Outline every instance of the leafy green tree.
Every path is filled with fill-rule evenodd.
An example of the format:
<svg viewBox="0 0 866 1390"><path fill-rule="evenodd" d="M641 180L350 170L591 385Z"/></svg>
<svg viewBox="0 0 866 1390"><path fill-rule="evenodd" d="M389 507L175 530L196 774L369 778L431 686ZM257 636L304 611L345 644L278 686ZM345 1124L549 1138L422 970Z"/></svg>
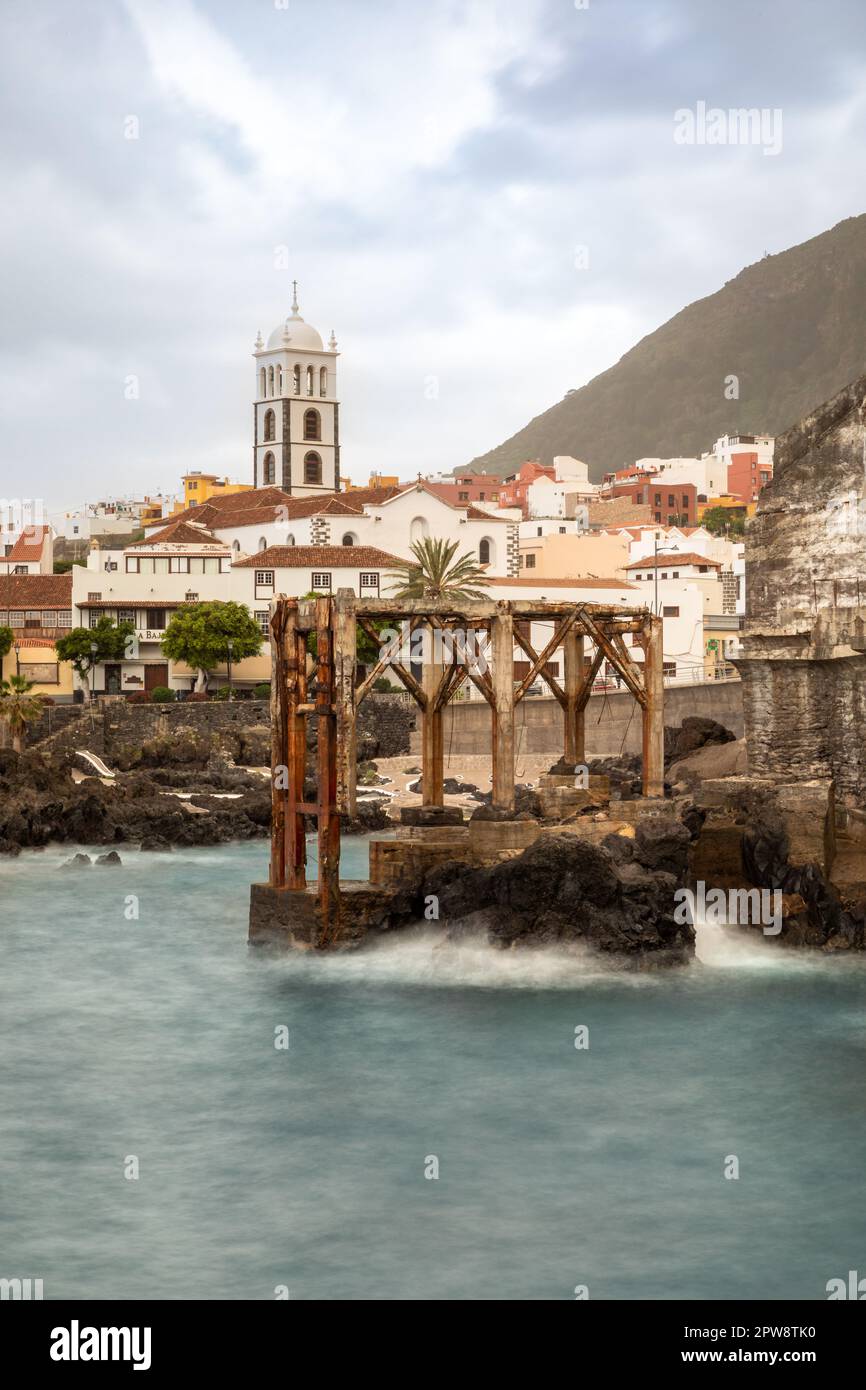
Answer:
<svg viewBox="0 0 866 1390"><path fill-rule="evenodd" d="M728 535L732 538L741 537L745 534L745 514L737 509L722 507L711 507L704 512L701 524L714 535Z"/></svg>
<svg viewBox="0 0 866 1390"><path fill-rule="evenodd" d="M14 641L14 634L12 629L6 626L0 626L0 677L2 677L3 660L10 650Z"/></svg>
<svg viewBox="0 0 866 1390"><path fill-rule="evenodd" d="M162 639L162 650L171 660L183 662L197 672L196 691L207 690L208 672L228 660L228 641L232 641L232 663L259 654L264 639L263 634L245 606L236 602L211 601L192 605L176 610Z"/></svg>
<svg viewBox="0 0 866 1390"><path fill-rule="evenodd" d="M396 573L387 576L395 581L390 587L396 591L394 597L408 600L423 599L461 602L488 597L480 586L490 583L486 572L472 555L467 554L455 561L458 543L428 537L414 543L410 548L415 560L402 562Z"/></svg>
<svg viewBox="0 0 866 1390"><path fill-rule="evenodd" d="M90 694L91 675L95 666L106 661L116 662L123 659L129 639L135 633L134 625L130 622L115 623L108 616L102 616L93 628L77 627L58 639L55 644L58 658L70 662L84 685L86 694Z"/></svg>
<svg viewBox="0 0 866 1390"><path fill-rule="evenodd" d="M9 679L0 680L0 720L10 730L13 749L20 754L27 725L39 719L43 706L43 700L37 695L31 695L32 683L20 675L12 675Z"/></svg>

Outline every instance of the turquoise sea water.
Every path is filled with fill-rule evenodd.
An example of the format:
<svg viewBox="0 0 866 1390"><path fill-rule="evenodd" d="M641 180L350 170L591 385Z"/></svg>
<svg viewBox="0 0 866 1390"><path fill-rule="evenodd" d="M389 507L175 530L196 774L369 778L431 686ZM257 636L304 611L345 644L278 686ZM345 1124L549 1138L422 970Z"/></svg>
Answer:
<svg viewBox="0 0 866 1390"><path fill-rule="evenodd" d="M4 1053L0 1090L0 1276L44 1278L45 1297L271 1299L282 1284L294 1299L570 1299L579 1283L595 1298L824 1298L827 1279L866 1269L864 1114L866 1107L866 961L781 954L774 944L701 933L701 964L677 973L622 976L562 953L501 954L483 945L446 945L432 927L346 957L264 959L245 945L249 882L266 876L267 845L263 842L156 856L123 849L124 868L61 872L68 846L0 863L0 1005ZM345 840L344 874L366 874L364 841ZM289 1051L274 1049L275 1028L289 1028ZM573 1047L579 1025L589 1026L589 1051ZM723 1177L729 1154L739 1159L739 1180ZM139 899L139 919L126 920L130 894ZM425 1179L431 1155L439 1160L439 1180ZM130 1157L138 1159L138 1180L123 1176Z"/></svg>

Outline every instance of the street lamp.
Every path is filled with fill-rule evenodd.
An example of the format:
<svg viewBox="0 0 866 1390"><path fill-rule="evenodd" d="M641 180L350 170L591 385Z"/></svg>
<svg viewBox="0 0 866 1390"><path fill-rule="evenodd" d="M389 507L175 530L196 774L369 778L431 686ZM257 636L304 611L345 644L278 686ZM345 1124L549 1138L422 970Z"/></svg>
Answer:
<svg viewBox="0 0 866 1390"><path fill-rule="evenodd" d="M20 644L16 641L14 645L14 649L16 664L16 675L20 676Z"/></svg>
<svg viewBox="0 0 866 1390"><path fill-rule="evenodd" d="M232 667L233 639L227 639L227 663L228 685L229 692L228 699L232 700Z"/></svg>
<svg viewBox="0 0 866 1390"><path fill-rule="evenodd" d="M90 673L91 677L90 686L90 698L92 702L95 695L95 676L96 660L99 649L98 645L95 641L90 643L91 661Z"/></svg>

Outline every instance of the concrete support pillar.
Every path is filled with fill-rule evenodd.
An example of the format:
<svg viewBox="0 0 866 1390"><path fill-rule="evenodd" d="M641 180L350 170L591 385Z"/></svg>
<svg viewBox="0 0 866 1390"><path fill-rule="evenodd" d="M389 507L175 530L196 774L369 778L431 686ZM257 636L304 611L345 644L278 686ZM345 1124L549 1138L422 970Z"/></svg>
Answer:
<svg viewBox="0 0 866 1390"><path fill-rule="evenodd" d="M352 816L356 815L356 715L357 625L353 590L340 589L334 602L335 616L335 691L337 747L337 804L341 813Z"/></svg>
<svg viewBox="0 0 866 1390"><path fill-rule="evenodd" d="M492 707L492 801L494 806L509 811L514 809L515 801L514 778L514 733L513 620L510 611L497 614L491 621L491 642L492 680L494 699Z"/></svg>
<svg viewBox="0 0 866 1390"><path fill-rule="evenodd" d="M663 623L661 617L649 616L646 620L644 630L644 675L647 704L642 708L643 791L644 797L662 797L664 793L664 698L663 675Z"/></svg>

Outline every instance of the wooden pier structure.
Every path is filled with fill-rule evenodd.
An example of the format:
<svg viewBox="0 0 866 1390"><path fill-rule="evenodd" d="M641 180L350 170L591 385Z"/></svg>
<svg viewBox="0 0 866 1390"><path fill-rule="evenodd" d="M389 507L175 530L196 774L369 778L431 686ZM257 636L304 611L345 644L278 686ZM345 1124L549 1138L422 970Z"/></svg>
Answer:
<svg viewBox="0 0 866 1390"><path fill-rule="evenodd" d="M482 599L460 603L359 598L346 588L335 595L301 600L279 595L271 604L272 831L269 883L252 885L250 940L281 938L322 949L340 944L351 918L371 917L382 900L376 885L339 882L340 817L355 815L356 715L362 701L385 671L407 689L420 710L422 738L422 805L443 808L444 743L442 713L461 687L471 681L491 709L492 804L504 813L515 810L515 710L536 680L544 680L563 710L563 763L583 765L586 708L599 668L607 660L640 707L643 735L643 793L646 798L663 797L664 755L662 621L644 608L585 603ZM319 869L315 885L307 885L305 817L316 818ZM315 799L306 799L307 717L316 715ZM362 679L358 678L357 643L359 631L379 648L379 660ZM552 635L539 652L531 644L531 624L552 624ZM518 680L513 672L515 647L528 658L528 670ZM550 658L563 650L562 683L549 670ZM643 663L633 662L626 640L643 649ZM422 663L414 661L414 649L425 647Z"/></svg>

